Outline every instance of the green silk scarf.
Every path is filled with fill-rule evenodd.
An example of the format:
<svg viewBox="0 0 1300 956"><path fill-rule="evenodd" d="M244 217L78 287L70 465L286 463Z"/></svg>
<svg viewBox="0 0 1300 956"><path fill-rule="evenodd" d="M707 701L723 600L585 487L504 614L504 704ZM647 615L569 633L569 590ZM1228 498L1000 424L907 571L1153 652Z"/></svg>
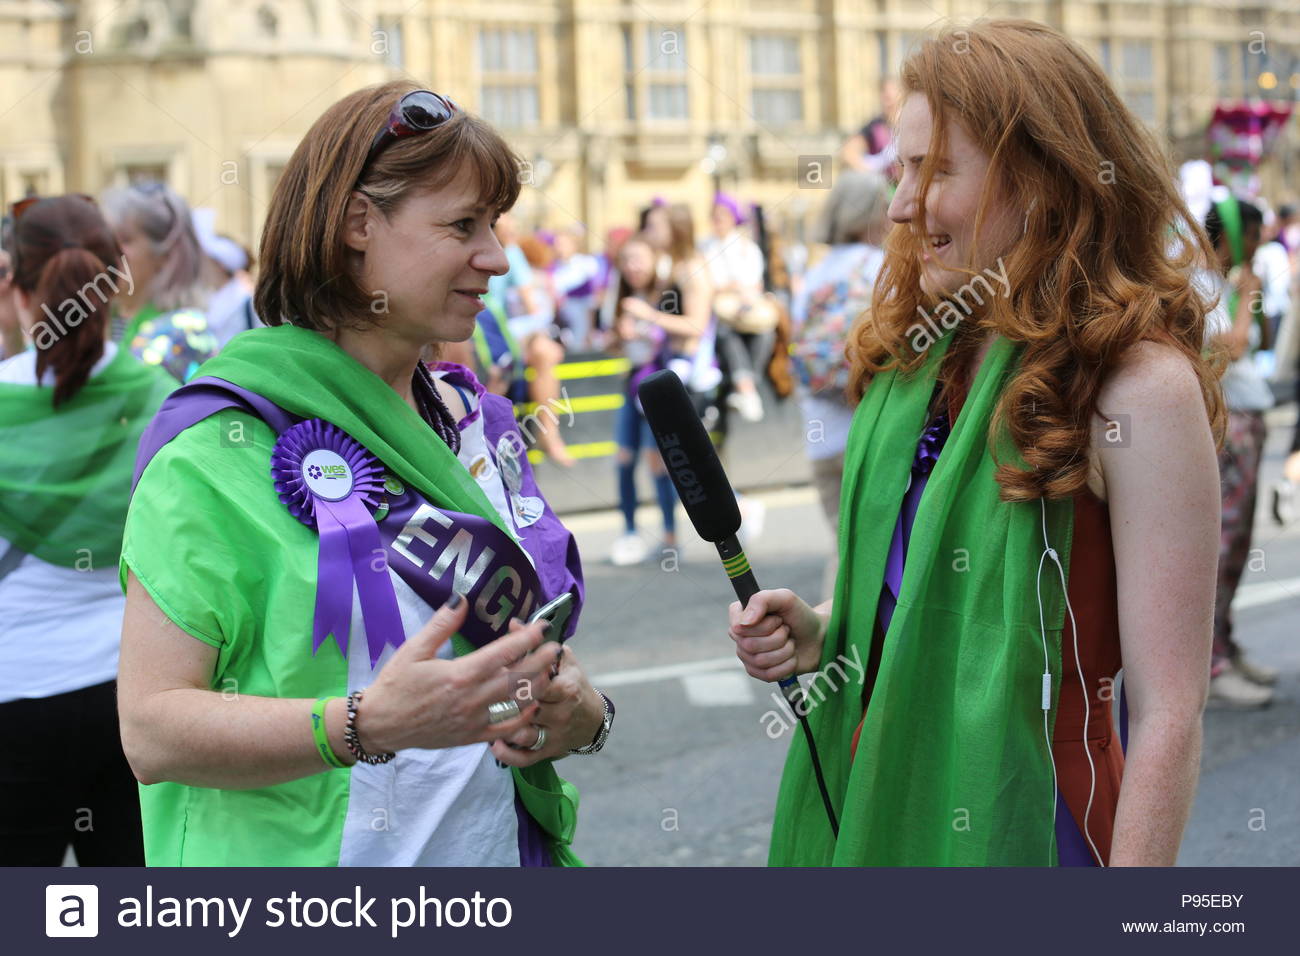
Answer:
<svg viewBox="0 0 1300 956"><path fill-rule="evenodd" d="M832 836L801 733L793 737L779 793L770 858L772 865L1056 865L1054 814L1056 797L1048 747L1060 684L1064 597L1056 569L1049 561L1041 575L1046 654L1036 588L1043 536L1042 505L1000 502L988 437L990 418L1018 358L1018 347L999 337L991 347L923 493L910 540L898 604L881 647L875 647L877 606L891 540L949 335L934 345L924 365L908 377L893 371L876 376L855 414L846 450L839 533L840 567L810 718L841 830ZM1047 535L1067 569L1073 530L1073 503L1067 500L1046 502ZM875 653L881 661L864 720L864 682L855 679L854 660L865 669ZM1051 711L1045 723L1042 699L1044 664L1051 670ZM998 444L998 460L1023 464L1008 439ZM855 757L849 747L861 720L862 730Z"/></svg>
<svg viewBox="0 0 1300 956"><path fill-rule="evenodd" d="M74 397L54 409L52 386L0 384L0 441L4 449L0 465L0 535L17 548L52 564L86 570L113 567L118 563L129 500L134 459L139 438L167 395L177 386L175 380L157 368L143 365L123 346L99 374L89 379Z"/></svg>
<svg viewBox="0 0 1300 956"><path fill-rule="evenodd" d="M215 376L259 394L296 416L321 418L340 427L384 463L387 469L437 507L485 517L513 537L499 513L450 449L438 439L416 412L385 382L322 334L291 325L248 330L231 340L219 354L201 367L195 376ZM577 789L557 775L550 760L514 771L516 787L526 808L552 839L551 854L554 865L582 865L569 848L576 828ZM474 649L458 634L452 642L458 656ZM310 630L310 602L304 619Z"/></svg>

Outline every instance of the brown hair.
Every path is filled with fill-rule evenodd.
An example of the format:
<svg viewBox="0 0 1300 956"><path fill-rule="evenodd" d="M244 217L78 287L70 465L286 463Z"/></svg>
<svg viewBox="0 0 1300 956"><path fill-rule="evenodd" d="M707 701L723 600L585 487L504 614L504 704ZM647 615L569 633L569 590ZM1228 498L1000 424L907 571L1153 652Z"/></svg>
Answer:
<svg viewBox="0 0 1300 956"><path fill-rule="evenodd" d="M52 399L56 408L76 395L90 377L91 369L102 358L111 300L117 291L116 278L129 276L121 250L109 226L93 202L82 196L68 195L39 200L20 216L14 228L15 260L14 284L30 296L36 318L32 337L36 352L36 376L39 383L48 368L54 371L55 382Z"/></svg>
<svg viewBox="0 0 1300 956"><path fill-rule="evenodd" d="M1131 345L1148 340L1177 348L1196 371L1213 433L1221 436L1226 418L1214 365L1201 357L1208 303L1190 281L1193 269L1209 259L1209 244L1178 193L1174 171L1152 135L1123 104L1096 63L1073 42L1044 25L1024 20L983 20L964 27L949 26L928 38L902 66L903 93L925 96L933 116L933 138L921 169L916 222L925 223L925 194L945 150L945 123L958 121L992 161L975 220L977 234L995 193L1016 197L1026 208L1025 235L1006 256L1010 294L997 295L963 322L945 360L944 381L949 385L972 358L983 332L992 331L1025 346L1020 366L1002 394L988 438L1005 429L1029 469L1001 463L995 474L1005 501L1068 497L1086 487L1092 421L1101 387ZM920 288L921 230L898 224L890 233L870 313L853 336L850 396L860 399L874 374L895 367L909 373L924 362L911 337L924 297Z"/></svg>
<svg viewBox="0 0 1300 956"><path fill-rule="evenodd" d="M459 109L450 120L431 131L403 137L385 149L357 182L372 142L400 97L417 88L408 81L396 81L356 91L332 105L313 125L291 157L271 199L259 253L261 268L255 291L255 311L269 325L288 323L317 330L370 321L372 296L360 283L352 264L355 254L344 243L346 212L353 190L359 190L385 215L391 214L413 191L446 186L467 163L477 174L480 202L501 212L514 205L520 189L518 157L486 122Z"/></svg>
<svg viewBox="0 0 1300 956"><path fill-rule="evenodd" d="M669 247L667 251L675 265L692 260L697 254L695 239L694 220L689 206L684 203L672 203L665 208L671 235Z"/></svg>

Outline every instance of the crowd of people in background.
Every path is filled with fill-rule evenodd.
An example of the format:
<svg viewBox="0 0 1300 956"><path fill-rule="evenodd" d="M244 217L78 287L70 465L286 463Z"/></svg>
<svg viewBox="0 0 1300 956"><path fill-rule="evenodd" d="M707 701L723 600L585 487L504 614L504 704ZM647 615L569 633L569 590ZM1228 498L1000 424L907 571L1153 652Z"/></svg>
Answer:
<svg viewBox="0 0 1300 956"><path fill-rule="evenodd" d="M675 548L674 496L636 400L635 387L648 373L671 366L685 381L707 426L724 452L731 416L753 424L765 418L764 395L786 397L797 386L815 488L829 523L836 524L843 447L852 410L843 400L846 365L842 345L853 322L867 310L889 223L885 215L898 163L887 118L898 104L898 86L889 80L881 88L882 111L842 146L842 166L807 244L767 229L763 209L721 190L713 198L704 231L688 205L654 196L634 223L609 228L598 247L582 224L527 231L508 213L495 226L510 269L488 282L474 340L446 350L442 358L472 367L489 389L528 408L560 401L559 367L570 354L603 353L625 357L630 364L615 425L616 481L625 526L610 555L614 565L637 565L654 550L636 526L638 470L648 471L662 515L661 546ZM1222 298L1215 322L1232 360L1223 384L1234 417L1224 454L1224 599L1230 599L1250 550L1249 527L1259 498L1280 525L1290 521L1300 480L1300 425L1279 485L1260 491L1256 479L1264 437L1263 412L1276 402L1266 378L1290 379L1300 338L1290 321L1300 269L1300 214L1293 203L1275 210L1243 201L1226 229L1216 203L1202 209L1203 222L1222 253L1221 269L1200 278ZM193 209L167 185L148 181L108 190L97 204L129 263L130 279L114 297L108 339L182 382L236 334L260 324L253 305L254 256L242 244L215 231L213 210ZM1275 674L1245 658L1232 640L1228 600L1223 600L1217 630L1214 693L1243 706L1267 703ZM567 469L575 464L558 427L535 431L536 446L553 464ZM10 356L26 346L13 309L0 306L0 348ZM762 505L742 499L746 535L751 541L762 527ZM832 555L825 570L828 590L836 567ZM7 300L8 277L0 279L0 300Z"/></svg>

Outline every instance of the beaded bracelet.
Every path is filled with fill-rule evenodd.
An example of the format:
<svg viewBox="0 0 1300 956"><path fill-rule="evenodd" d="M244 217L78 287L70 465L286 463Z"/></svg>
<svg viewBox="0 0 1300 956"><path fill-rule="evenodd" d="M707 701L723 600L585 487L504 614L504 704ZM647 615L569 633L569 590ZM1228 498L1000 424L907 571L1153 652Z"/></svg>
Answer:
<svg viewBox="0 0 1300 956"><path fill-rule="evenodd" d="M319 754L327 766L333 769L346 769L347 765L335 754L328 740L325 717L325 710L329 702L339 698L336 696L317 698L312 710L312 725L313 739Z"/></svg>
<svg viewBox="0 0 1300 956"><path fill-rule="evenodd" d="M388 752L373 754L369 753L361 746L356 729L356 721L358 708L363 696L362 690L350 693L347 699L347 721L344 735L344 739L350 753L360 762L373 765L384 764L394 759L396 753Z"/></svg>

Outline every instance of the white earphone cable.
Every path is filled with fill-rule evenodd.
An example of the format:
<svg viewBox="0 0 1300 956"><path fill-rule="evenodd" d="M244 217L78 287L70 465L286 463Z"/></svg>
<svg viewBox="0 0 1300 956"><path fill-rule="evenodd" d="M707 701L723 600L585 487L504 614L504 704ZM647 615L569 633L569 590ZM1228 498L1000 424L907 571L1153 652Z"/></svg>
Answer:
<svg viewBox="0 0 1300 956"><path fill-rule="evenodd" d="M1044 728L1053 774L1053 825L1055 829L1056 797L1059 786L1054 758L1052 754L1050 735L1047 729L1047 712L1050 708L1050 675L1041 589L1041 576L1045 560L1050 558L1057 568L1072 632L1074 657L1082 691L1085 711L1082 735L1082 743L1090 772L1090 786L1088 799L1083 820L1083 835L1100 865L1104 867L1105 863L1091 836L1088 824L1096 789L1096 768L1089 748L1088 737L1090 722L1090 694L1082 668L1077 625L1069 599L1066 578L1058 553L1051 547L1047 534L1046 509L1045 499L1040 498L1044 550L1040 558L1036 585L1040 618L1040 633L1042 637L1045 658L1044 691Z"/></svg>

